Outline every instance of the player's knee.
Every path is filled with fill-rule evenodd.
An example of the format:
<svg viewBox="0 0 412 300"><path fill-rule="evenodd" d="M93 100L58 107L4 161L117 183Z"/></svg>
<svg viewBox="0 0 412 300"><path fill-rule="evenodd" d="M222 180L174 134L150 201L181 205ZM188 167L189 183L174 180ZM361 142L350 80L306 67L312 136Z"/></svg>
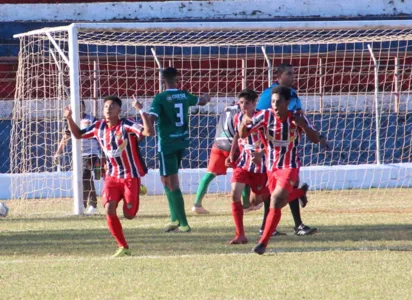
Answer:
<svg viewBox="0 0 412 300"><path fill-rule="evenodd" d="M168 190L173 191L179 189L179 181L178 176L179 175L175 174L166 177L166 186L170 189Z"/></svg>
<svg viewBox="0 0 412 300"><path fill-rule="evenodd" d="M136 216L137 215L132 215L125 212L124 213L124 217L129 220L131 220L135 218Z"/></svg>
<svg viewBox="0 0 412 300"><path fill-rule="evenodd" d="M174 190L179 189L179 179L177 174L173 174L175 175L170 176L170 181L171 189Z"/></svg>
<svg viewBox="0 0 412 300"><path fill-rule="evenodd" d="M274 208L276 208L280 209L284 207L287 203L287 198L284 197L280 195L275 195L274 198Z"/></svg>
<svg viewBox="0 0 412 300"><path fill-rule="evenodd" d="M241 201L241 194L238 190L234 189L232 189L231 194L231 196L232 202L236 202Z"/></svg>
<svg viewBox="0 0 412 300"><path fill-rule="evenodd" d="M106 214L111 215L112 215L116 214L117 204L115 201L108 201L105 206L105 208Z"/></svg>
<svg viewBox="0 0 412 300"><path fill-rule="evenodd" d="M252 197L251 195L250 202L253 205L258 205L264 201L264 197L261 195L253 195Z"/></svg>
<svg viewBox="0 0 412 300"><path fill-rule="evenodd" d="M168 187L167 181L167 177L163 176L161 177L161 181L164 187Z"/></svg>

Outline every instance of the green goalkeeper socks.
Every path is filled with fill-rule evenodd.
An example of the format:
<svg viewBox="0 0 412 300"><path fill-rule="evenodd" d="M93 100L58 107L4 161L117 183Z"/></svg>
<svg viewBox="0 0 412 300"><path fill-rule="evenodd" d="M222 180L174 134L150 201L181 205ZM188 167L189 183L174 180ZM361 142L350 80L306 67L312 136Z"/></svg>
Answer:
<svg viewBox="0 0 412 300"><path fill-rule="evenodd" d="M242 204L243 208L247 208L250 207L251 203L250 202L250 188L247 184L242 192Z"/></svg>
<svg viewBox="0 0 412 300"><path fill-rule="evenodd" d="M216 176L213 174L208 172L208 173L205 174L201 180L196 194L196 197L194 205L199 207L202 206L202 200L207 191L208 187L210 183Z"/></svg>
<svg viewBox="0 0 412 300"><path fill-rule="evenodd" d="M177 215L176 213L176 209L174 205L174 202L172 198L172 192L167 188L169 187L164 187L165 192L168 200L168 202L170 213L170 217L171 223L177 223L178 221Z"/></svg>
<svg viewBox="0 0 412 300"><path fill-rule="evenodd" d="M176 214L177 217L181 226L188 226L188 224L185 211L184 202L183 196L180 189L177 189L173 191L170 191L171 199L172 199Z"/></svg>

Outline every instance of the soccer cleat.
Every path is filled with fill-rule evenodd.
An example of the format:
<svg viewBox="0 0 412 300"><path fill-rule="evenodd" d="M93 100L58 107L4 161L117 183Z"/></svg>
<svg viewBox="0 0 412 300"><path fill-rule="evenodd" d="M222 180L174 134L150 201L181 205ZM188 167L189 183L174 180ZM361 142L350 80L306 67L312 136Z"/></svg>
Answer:
<svg viewBox="0 0 412 300"><path fill-rule="evenodd" d="M209 214L209 211L208 211L201 206L193 206L191 210L192 210L193 213L200 214Z"/></svg>
<svg viewBox="0 0 412 300"><path fill-rule="evenodd" d="M282 232L275 230L275 231L272 235L272 237L281 236L285 236L288 234L283 232ZM259 236L262 236L263 234L263 230L259 230Z"/></svg>
<svg viewBox="0 0 412 300"><path fill-rule="evenodd" d="M319 230L316 228L309 228L311 227L304 225L302 222L302 224L294 229L294 234L300 236L304 236L313 234Z"/></svg>
<svg viewBox="0 0 412 300"><path fill-rule="evenodd" d="M229 244L247 244L248 242L248 241L246 237L246 236L235 236L235 238L230 241Z"/></svg>
<svg viewBox="0 0 412 300"><path fill-rule="evenodd" d="M91 206L87 209L86 214L93 215L99 214L99 212L97 208L92 206Z"/></svg>
<svg viewBox="0 0 412 300"><path fill-rule="evenodd" d="M264 244L262 243L258 243L260 244L257 244L255 248L253 250L256 254L261 255L265 253L266 248Z"/></svg>
<svg viewBox="0 0 412 300"><path fill-rule="evenodd" d="M299 202L302 208L303 208L307 205L308 201L307 196L306 194L309 188L308 184L304 183L301 187L301 189L305 190L305 195L299 198Z"/></svg>
<svg viewBox="0 0 412 300"><path fill-rule="evenodd" d="M168 233L169 232L171 232L175 230L179 227L179 222L177 221L173 222L171 222L166 226L167 227L163 230Z"/></svg>
<svg viewBox="0 0 412 300"><path fill-rule="evenodd" d="M116 254L112 255L113 258L129 256L131 256L131 250L127 248L121 247L114 253Z"/></svg>
<svg viewBox="0 0 412 300"><path fill-rule="evenodd" d="M178 233L187 233L191 232L191 230L190 226L186 225L188 226L180 226L173 231L173 232Z"/></svg>

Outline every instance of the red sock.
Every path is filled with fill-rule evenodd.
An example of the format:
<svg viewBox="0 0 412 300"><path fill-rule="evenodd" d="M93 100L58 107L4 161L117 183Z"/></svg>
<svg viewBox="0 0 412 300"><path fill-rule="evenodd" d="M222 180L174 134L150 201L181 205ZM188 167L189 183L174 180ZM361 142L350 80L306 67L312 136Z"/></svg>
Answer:
<svg viewBox="0 0 412 300"><path fill-rule="evenodd" d="M239 201L235 201L237 202L232 202L232 213L236 229L236 236L243 236L245 235L244 231L243 220L243 210L242 203Z"/></svg>
<svg viewBox="0 0 412 300"><path fill-rule="evenodd" d="M279 208L270 208L267 218L264 230L261 238L259 242L259 243L263 243L266 247L271 237L275 231L280 221L281 217L281 209Z"/></svg>
<svg viewBox="0 0 412 300"><path fill-rule="evenodd" d="M128 247L128 245L125 239L120 221L117 215L106 215L106 218L109 229L112 235L116 240L119 247L129 248Z"/></svg>
<svg viewBox="0 0 412 300"><path fill-rule="evenodd" d="M291 193L289 193L288 198L288 202L290 202L299 198L305 195L305 190L304 190L300 188L296 188L298 189L293 189Z"/></svg>

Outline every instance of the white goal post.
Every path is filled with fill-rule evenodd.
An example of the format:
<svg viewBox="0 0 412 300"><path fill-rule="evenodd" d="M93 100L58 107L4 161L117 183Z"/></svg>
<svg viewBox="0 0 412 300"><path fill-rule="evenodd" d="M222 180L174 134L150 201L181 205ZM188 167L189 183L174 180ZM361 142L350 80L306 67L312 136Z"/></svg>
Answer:
<svg viewBox="0 0 412 300"><path fill-rule="evenodd" d="M77 23L67 26L41 29L15 35L20 41L19 64L13 114L13 125L11 137L11 195L19 204L22 215L36 211L26 198L49 198L58 203L66 203L65 198L74 197L74 214L83 213L82 164L80 141L73 139L71 153L66 153L66 168L62 171L51 164L51 158L64 129L63 108L70 102L76 124L80 121L80 101L85 100L87 108L101 117L101 97L115 93L125 101L124 115L133 116L130 99L135 93L148 105L155 94L162 90L161 67L173 65L181 71L182 87L194 93L209 92L214 100L208 107L192 110L193 142L181 176L186 179L183 188L186 193L195 193L199 179L204 172L213 138L213 128L218 114L225 105L232 103L241 89L247 87L253 88L259 93L276 79L276 66L281 62L292 63L296 71L296 88L305 110L331 142L332 150L324 152L317 146L302 144L303 176L314 190L381 189L412 187L411 138L407 121L412 104L409 100L412 56L412 20L363 21L210 22L138 23ZM150 169L156 169L155 141L147 141L144 154ZM156 171L150 171L146 181L150 193L162 192ZM215 192L226 192L229 177L221 177L210 188ZM51 209L61 212L65 204Z"/></svg>

